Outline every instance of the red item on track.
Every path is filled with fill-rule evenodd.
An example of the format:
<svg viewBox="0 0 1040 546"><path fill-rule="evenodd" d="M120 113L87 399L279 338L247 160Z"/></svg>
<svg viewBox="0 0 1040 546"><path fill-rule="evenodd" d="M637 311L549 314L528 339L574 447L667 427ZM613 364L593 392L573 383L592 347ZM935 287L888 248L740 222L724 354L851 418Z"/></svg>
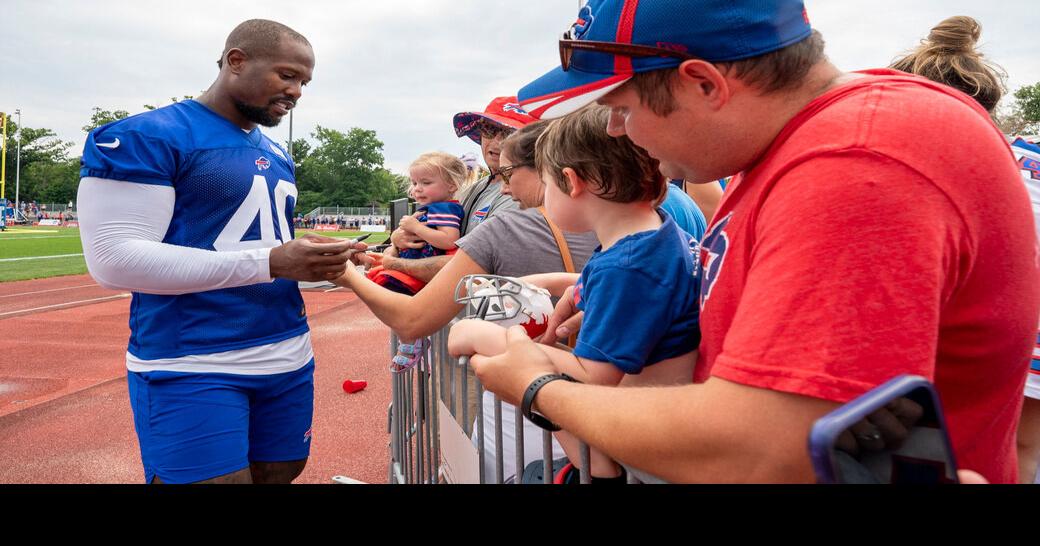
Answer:
<svg viewBox="0 0 1040 546"><path fill-rule="evenodd" d="M354 381L349 379L344 382L342 386L344 391L351 394L359 392L367 387L367 381Z"/></svg>

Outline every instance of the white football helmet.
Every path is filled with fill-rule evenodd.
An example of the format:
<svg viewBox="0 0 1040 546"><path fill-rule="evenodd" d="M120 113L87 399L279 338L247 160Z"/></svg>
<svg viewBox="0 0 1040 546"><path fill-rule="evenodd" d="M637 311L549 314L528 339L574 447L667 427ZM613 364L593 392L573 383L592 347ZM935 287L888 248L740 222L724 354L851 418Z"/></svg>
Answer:
<svg viewBox="0 0 1040 546"><path fill-rule="evenodd" d="M497 323L504 327L518 325L523 326L531 338L538 337L546 331L549 319L553 312L553 306L549 292L516 278L493 275L467 275L460 280L455 292L455 301L466 305L466 318L476 318Z"/></svg>

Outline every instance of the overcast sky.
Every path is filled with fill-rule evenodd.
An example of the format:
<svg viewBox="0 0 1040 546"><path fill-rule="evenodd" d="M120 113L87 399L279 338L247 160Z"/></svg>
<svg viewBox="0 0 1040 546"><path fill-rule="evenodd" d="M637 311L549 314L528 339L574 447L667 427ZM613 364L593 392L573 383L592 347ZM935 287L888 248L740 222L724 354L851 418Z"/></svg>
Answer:
<svg viewBox="0 0 1040 546"><path fill-rule="evenodd" d="M140 112L143 104L165 104L171 96L196 95L212 83L225 38L235 25L248 18L269 18L285 23L309 38L317 55L314 77L295 111L294 137L308 136L317 124L343 131L355 126L375 130L383 143L388 166L402 173L413 158L424 151L480 152L472 142L455 138L450 119L458 111L482 109L492 97L511 94L558 63L556 39L574 21L578 0L342 0L336 1L120 0L0 0L0 110L21 109L25 126L52 128L63 139L75 142L77 156L86 137L81 130L94 106ZM1007 70L1011 89L1040 81L1040 11L1035 0L806 0L811 20L827 39L829 56L840 68L852 70L886 65L896 54L915 45L935 23L950 15L969 14L983 23L982 50ZM265 130L274 138L284 142L289 135L287 119L279 127Z"/></svg>

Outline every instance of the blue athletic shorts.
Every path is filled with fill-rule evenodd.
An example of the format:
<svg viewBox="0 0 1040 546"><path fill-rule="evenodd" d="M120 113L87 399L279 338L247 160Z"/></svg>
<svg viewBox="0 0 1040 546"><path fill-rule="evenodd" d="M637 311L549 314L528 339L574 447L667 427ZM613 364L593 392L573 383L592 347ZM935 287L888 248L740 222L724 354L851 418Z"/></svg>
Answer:
<svg viewBox="0 0 1040 546"><path fill-rule="evenodd" d="M142 373L128 372L129 394L145 472L146 483L151 483L157 475L163 483L190 483L225 475L249 467L250 462L285 462L305 459L309 456L313 407L313 380L314 362L313 358L305 367L290 373L257 376L211 373L146 372Z"/></svg>

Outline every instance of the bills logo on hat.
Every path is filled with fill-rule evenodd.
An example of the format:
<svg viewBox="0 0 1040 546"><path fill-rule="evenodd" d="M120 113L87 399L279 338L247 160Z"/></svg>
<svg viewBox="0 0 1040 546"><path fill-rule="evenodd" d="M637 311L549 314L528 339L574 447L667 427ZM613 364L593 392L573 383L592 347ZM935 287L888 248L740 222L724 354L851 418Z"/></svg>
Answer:
<svg viewBox="0 0 1040 546"><path fill-rule="evenodd" d="M269 160L264 157L261 157L255 161L255 165L257 166L258 170L262 171L270 168L271 164Z"/></svg>
<svg viewBox="0 0 1040 546"><path fill-rule="evenodd" d="M724 232L732 216L732 212L724 218L714 224L704 238L700 246L699 257L703 270L700 299L700 306L702 311L711 294L712 289L720 274L729 244L728 235Z"/></svg>
<svg viewBox="0 0 1040 546"><path fill-rule="evenodd" d="M588 33L595 19L594 15L590 6L586 4L579 12L577 20L574 24L571 31L571 36L575 39L581 39Z"/></svg>
<svg viewBox="0 0 1040 546"><path fill-rule="evenodd" d="M522 109L518 103L508 103L503 106L503 112L513 112L522 115L530 115L526 111Z"/></svg>

